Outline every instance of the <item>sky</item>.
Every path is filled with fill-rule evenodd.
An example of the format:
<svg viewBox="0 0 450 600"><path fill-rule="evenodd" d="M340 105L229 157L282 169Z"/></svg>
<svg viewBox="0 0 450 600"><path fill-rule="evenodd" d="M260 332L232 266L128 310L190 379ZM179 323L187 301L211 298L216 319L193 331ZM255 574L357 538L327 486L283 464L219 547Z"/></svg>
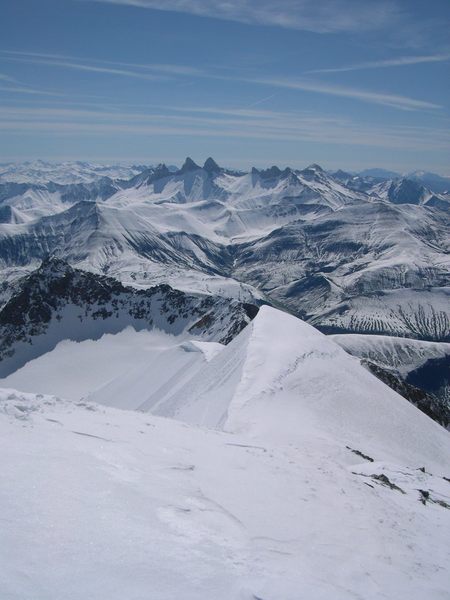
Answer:
<svg viewBox="0 0 450 600"><path fill-rule="evenodd" d="M362 169L376 166L403 172L422 168L450 176L450 0L151 0L0 0L2 31L0 42L0 161L67 160L180 164L188 154L199 163L211 154L223 166L246 168L275 165L299 168L314 162L326 168Z"/></svg>

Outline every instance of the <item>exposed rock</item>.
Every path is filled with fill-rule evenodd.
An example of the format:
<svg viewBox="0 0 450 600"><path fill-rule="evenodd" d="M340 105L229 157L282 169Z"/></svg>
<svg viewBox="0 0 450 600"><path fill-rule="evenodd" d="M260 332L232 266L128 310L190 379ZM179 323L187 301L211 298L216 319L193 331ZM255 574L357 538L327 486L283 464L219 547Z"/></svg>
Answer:
<svg viewBox="0 0 450 600"><path fill-rule="evenodd" d="M180 333L188 330L192 335L226 344L247 325L258 310L238 302L212 296L190 295L166 285L161 285L143 290L124 286L115 279L75 269L60 259L48 258L40 267L16 286L15 292L0 312L0 376L6 376L32 358L50 350L62 339L73 339L78 340L99 337L105 333L114 333L130 325L137 329L150 329L157 327L171 333Z"/></svg>
<svg viewBox="0 0 450 600"><path fill-rule="evenodd" d="M405 398L430 417L444 427L450 426L450 408L447 402L423 390L408 383L400 378L398 374L381 367L367 360L362 360L361 363L365 366L378 378Z"/></svg>

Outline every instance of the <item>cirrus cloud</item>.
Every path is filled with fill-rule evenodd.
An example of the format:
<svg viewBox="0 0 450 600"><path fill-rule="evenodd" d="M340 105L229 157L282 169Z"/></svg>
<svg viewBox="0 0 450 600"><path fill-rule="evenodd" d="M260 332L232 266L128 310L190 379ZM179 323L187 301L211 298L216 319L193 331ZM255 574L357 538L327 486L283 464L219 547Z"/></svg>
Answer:
<svg viewBox="0 0 450 600"><path fill-rule="evenodd" d="M125 5L164 11L179 12L200 16L240 22L244 23L274 26L323 33L354 32L380 28L390 25L401 17L401 11L394 0L377 0L377 2L364 2L358 0L302 0L241 0L83 0Z"/></svg>

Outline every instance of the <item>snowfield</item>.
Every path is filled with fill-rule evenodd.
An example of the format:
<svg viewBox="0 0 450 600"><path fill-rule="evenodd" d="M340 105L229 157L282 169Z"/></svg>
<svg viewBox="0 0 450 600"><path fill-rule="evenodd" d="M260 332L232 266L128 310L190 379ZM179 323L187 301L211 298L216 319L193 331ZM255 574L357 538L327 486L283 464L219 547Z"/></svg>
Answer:
<svg viewBox="0 0 450 600"><path fill-rule="evenodd" d="M63 342L16 373L16 382L64 389L64 375L68 378L67 391L77 379L86 379L74 395L80 395L109 379L111 386L102 387L101 405L85 399L63 400L53 395L26 393L4 388L0 392L0 450L3 460L0 494L0 597L9 600L71 600L88 599L217 600L314 600L449 599L450 434L382 383L330 339L294 317L264 305L255 318L226 348L210 342L193 342L155 332L126 331L91 342ZM133 394L147 402L145 406L128 403ZM186 370L183 361L193 359L196 365ZM35 379L47 368L48 381ZM163 381L172 368L174 378Z"/></svg>
<svg viewBox="0 0 450 600"><path fill-rule="evenodd" d="M149 398L165 385L174 390L176 378L181 382L189 378L219 351L224 347L216 342L191 341L187 335L170 335L159 330L145 330L137 331L129 327L114 335L105 334L98 340L86 340L79 342L64 339L54 349L29 362L9 376L0 380L0 387L10 387L29 392L58 395L71 400L79 400L88 396L91 400L138 411Z"/></svg>

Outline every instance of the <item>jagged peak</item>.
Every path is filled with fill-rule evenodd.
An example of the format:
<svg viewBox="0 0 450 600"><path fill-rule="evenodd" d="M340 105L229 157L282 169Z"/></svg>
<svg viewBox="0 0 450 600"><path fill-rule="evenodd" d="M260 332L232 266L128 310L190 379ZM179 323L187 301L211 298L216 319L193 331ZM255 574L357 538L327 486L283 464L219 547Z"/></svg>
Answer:
<svg viewBox="0 0 450 600"><path fill-rule="evenodd" d="M312 180L318 178L322 178L326 176L325 172L320 165L316 164L317 163L313 163L302 170L297 171L304 179L308 180Z"/></svg>
<svg viewBox="0 0 450 600"><path fill-rule="evenodd" d="M184 173L200 169L200 166L195 163L190 157L187 157L184 163L179 172Z"/></svg>
<svg viewBox="0 0 450 600"><path fill-rule="evenodd" d="M170 170L168 168L165 163L160 163L155 167L154 172L155 177L157 174L158 176L170 174Z"/></svg>
<svg viewBox="0 0 450 600"><path fill-rule="evenodd" d="M43 259L41 264L37 271L39 275L54 276L52 277L58 276L59 277L66 274L75 271L67 262L60 258L56 256L52 255L48 255Z"/></svg>
<svg viewBox="0 0 450 600"><path fill-rule="evenodd" d="M203 168L206 171L210 173L217 172L221 171L221 168L212 157L208 157L205 162Z"/></svg>
<svg viewBox="0 0 450 600"><path fill-rule="evenodd" d="M265 178L275 178L280 176L282 172L277 166L273 165L273 166L267 169L260 171L260 175Z"/></svg>
<svg viewBox="0 0 450 600"><path fill-rule="evenodd" d="M150 177L148 177L147 182L148 183L153 183L153 182L171 175L171 173L167 166L163 163L159 163L154 169Z"/></svg>
<svg viewBox="0 0 450 600"><path fill-rule="evenodd" d="M416 204L420 202L427 194L427 189L417 181L406 178L402 178L397 180L392 181L388 190L388 197L392 202L401 204L405 203Z"/></svg>
<svg viewBox="0 0 450 600"><path fill-rule="evenodd" d="M151 167L147 168L143 171L129 180L127 185L136 186L148 185L159 179L169 176L171 173L167 167L164 163L160 163L155 167Z"/></svg>
<svg viewBox="0 0 450 600"><path fill-rule="evenodd" d="M310 171L314 171L318 172L323 173L324 171L322 167L316 163L313 163L308 166L307 166L305 170Z"/></svg>
<svg viewBox="0 0 450 600"><path fill-rule="evenodd" d="M350 173L341 169L337 169L339 170L332 172L332 176L337 179L349 179L353 177L354 176Z"/></svg>
<svg viewBox="0 0 450 600"><path fill-rule="evenodd" d="M252 174L257 174L263 179L274 179L278 178L287 177L292 174L292 170L287 166L283 171L278 166L274 165L271 167L263 170L259 170L255 168L252 169Z"/></svg>

